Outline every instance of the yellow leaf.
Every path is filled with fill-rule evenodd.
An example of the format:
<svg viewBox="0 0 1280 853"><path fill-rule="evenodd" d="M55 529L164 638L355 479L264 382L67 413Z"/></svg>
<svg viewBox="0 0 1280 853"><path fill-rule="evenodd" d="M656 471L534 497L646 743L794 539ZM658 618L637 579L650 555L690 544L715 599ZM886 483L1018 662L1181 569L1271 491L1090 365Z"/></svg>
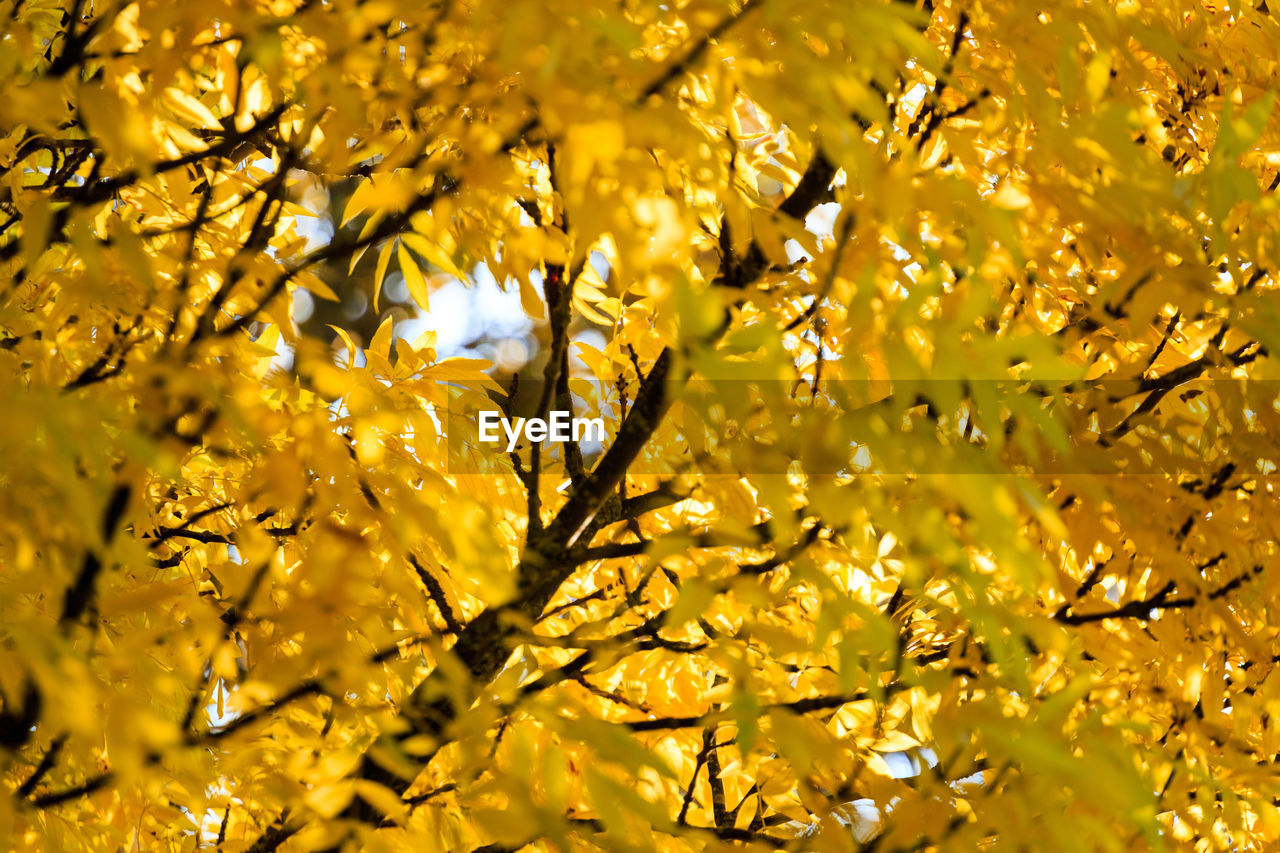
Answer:
<svg viewBox="0 0 1280 853"><path fill-rule="evenodd" d="M331 784L322 785L308 791L305 797L306 804L318 814L326 818L332 818L336 816L347 806L355 792L354 783L348 779Z"/></svg>
<svg viewBox="0 0 1280 853"><path fill-rule="evenodd" d="M317 274L307 271L303 271L295 276L296 282L306 290L324 299L331 301L339 301L339 297Z"/></svg>
<svg viewBox="0 0 1280 853"><path fill-rule="evenodd" d="M1009 210L1017 210L1027 208L1030 204L1031 200L1027 194L1020 188L1006 180L991 198L992 203L1001 208Z"/></svg>
<svg viewBox="0 0 1280 853"><path fill-rule="evenodd" d="M374 312L378 311L379 298L383 280L387 269L392 251L396 245L396 240L388 240L383 245L378 254L373 282L373 304Z"/></svg>
<svg viewBox="0 0 1280 853"><path fill-rule="evenodd" d="M414 233L407 233L402 236L402 241L433 265L459 279L467 278L454 262L446 248L420 234Z"/></svg>
<svg viewBox="0 0 1280 853"><path fill-rule="evenodd" d="M424 309L428 309L428 290L427 283L419 267L403 244L397 244L397 258L408 289L415 302Z"/></svg>
<svg viewBox="0 0 1280 853"><path fill-rule="evenodd" d="M221 129L221 125L215 115L202 103L194 97L178 88L171 87L164 90L162 94L162 103L178 117L201 129L216 130Z"/></svg>
<svg viewBox="0 0 1280 853"><path fill-rule="evenodd" d="M355 355L358 349L347 331L339 326L333 325L328 325L343 341L347 350L347 368L353 367L355 363Z"/></svg>
<svg viewBox="0 0 1280 853"><path fill-rule="evenodd" d="M389 316L383 320L375 334L367 350L385 358L389 357L393 325L393 318Z"/></svg>
<svg viewBox="0 0 1280 853"><path fill-rule="evenodd" d="M360 183L351 194L348 199L339 226L344 226L352 219L364 211L368 205L368 201L372 193L372 183L369 179Z"/></svg>
<svg viewBox="0 0 1280 853"><path fill-rule="evenodd" d="M356 780L355 789L363 800L370 804L389 819L398 822L402 820L407 816L408 808L399 795L383 785L367 780Z"/></svg>
<svg viewBox="0 0 1280 853"><path fill-rule="evenodd" d="M372 214L362 227L359 238L362 241L368 237L383 218L383 214L379 211ZM362 257L368 249L368 245L363 245L353 253L348 268L348 274L352 273Z"/></svg>

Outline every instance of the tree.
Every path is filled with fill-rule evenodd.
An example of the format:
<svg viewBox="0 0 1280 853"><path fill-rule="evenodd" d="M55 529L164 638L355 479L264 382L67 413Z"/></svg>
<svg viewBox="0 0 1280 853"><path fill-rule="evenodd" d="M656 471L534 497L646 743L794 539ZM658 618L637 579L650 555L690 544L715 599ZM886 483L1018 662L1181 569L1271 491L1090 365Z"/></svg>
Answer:
<svg viewBox="0 0 1280 853"><path fill-rule="evenodd" d="M588 2L341 0L182 3L9 0L3 18L0 125L0 484L0 834L20 849L688 850L736 846L806 850L1273 848L1280 833L1276 774L1277 622L1275 345L1280 137L1272 117L1280 26L1267 4L730 0ZM430 334L410 340L396 321L426 309L435 288L486 269L539 321L539 354L523 368L438 356ZM606 420L606 441L505 447L477 441L479 412L531 417L557 410ZM373 308L359 320L328 307L358 296ZM392 278L412 299L386 311Z"/></svg>

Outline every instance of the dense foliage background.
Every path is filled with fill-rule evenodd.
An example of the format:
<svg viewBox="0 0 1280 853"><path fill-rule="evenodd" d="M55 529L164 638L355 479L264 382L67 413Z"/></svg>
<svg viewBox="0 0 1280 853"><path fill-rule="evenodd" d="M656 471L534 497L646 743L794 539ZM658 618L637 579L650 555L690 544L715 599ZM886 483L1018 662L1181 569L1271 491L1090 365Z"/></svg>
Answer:
<svg viewBox="0 0 1280 853"><path fill-rule="evenodd" d="M1280 140L1274 115L1280 24L1265 2L739 0L259 0L3 0L0 15L0 838L27 850L675 850L1274 849L1280 834L1278 738L1277 384ZM525 417L560 408L608 422L606 442L503 450L475 441L475 412L498 407Z"/></svg>

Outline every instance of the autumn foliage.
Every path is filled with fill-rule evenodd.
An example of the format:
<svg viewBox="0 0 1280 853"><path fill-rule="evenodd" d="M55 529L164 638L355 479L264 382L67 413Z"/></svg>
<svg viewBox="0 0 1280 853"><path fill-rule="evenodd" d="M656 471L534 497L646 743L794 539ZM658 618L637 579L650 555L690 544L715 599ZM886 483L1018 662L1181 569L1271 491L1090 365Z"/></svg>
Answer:
<svg viewBox="0 0 1280 853"><path fill-rule="evenodd" d="M0 20L0 839L17 850L414 850L1274 850L1280 842L1277 495L1280 388L1269 352L1280 345L1280 128L1275 117L1280 21L1266 3L1195 0L621 0L3 0ZM530 417L561 409L606 422L606 441L503 448L475 441L478 411ZM476 317L438 306L441 292L483 280L529 315L525 337L493 332L448 352L435 332Z"/></svg>

